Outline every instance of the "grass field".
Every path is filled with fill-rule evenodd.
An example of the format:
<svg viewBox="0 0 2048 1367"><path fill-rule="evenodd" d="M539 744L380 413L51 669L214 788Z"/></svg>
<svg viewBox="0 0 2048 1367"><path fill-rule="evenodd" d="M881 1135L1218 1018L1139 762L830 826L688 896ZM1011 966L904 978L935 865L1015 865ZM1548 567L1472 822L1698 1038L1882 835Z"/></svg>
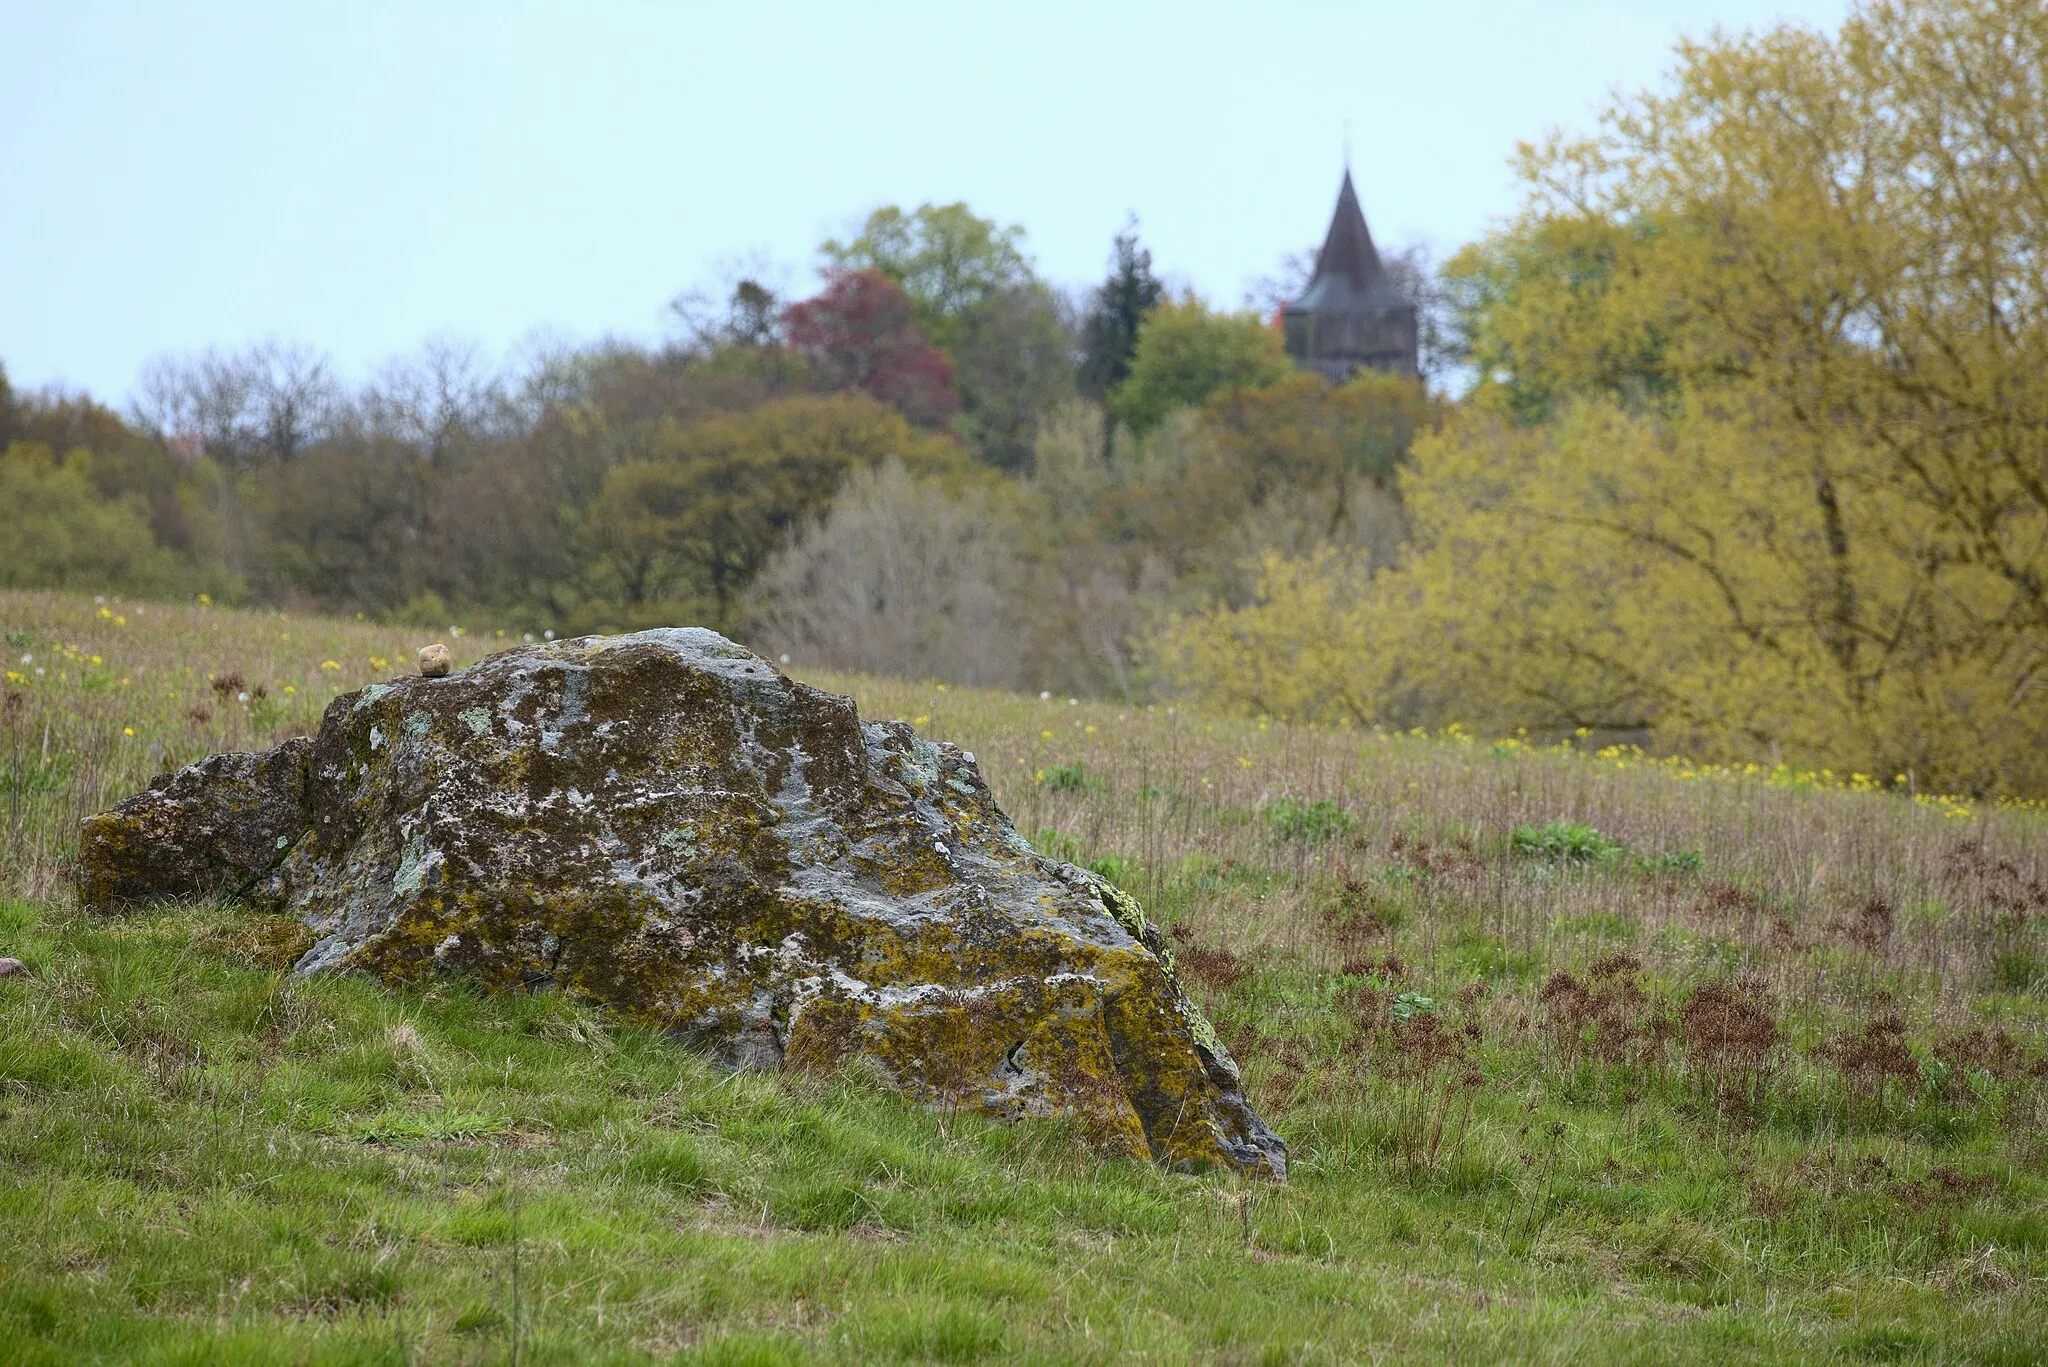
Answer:
<svg viewBox="0 0 2048 1367"><path fill-rule="evenodd" d="M29 967L0 983L0 1362L1209 1361L1861 1361L2034 1363L2048 1353L2048 814L1879 792L1854 777L1720 771L1466 737L1398 737L887 681L806 676L975 751L1004 806L1044 850L1089 863L1146 900L1295 1159L1287 1186L1179 1176L1091 1155L1054 1123L1003 1128L905 1105L858 1074L726 1077L656 1037L611 1027L559 996L484 999L452 982L414 993L281 972L288 928L231 907L186 906L110 921L75 912L63 876L76 818L140 787L161 767L309 727L333 693L403 669L427 635L362 623L0 592L8 671L0 738L0 949ZM501 643L483 625L449 641L461 662Z"/></svg>

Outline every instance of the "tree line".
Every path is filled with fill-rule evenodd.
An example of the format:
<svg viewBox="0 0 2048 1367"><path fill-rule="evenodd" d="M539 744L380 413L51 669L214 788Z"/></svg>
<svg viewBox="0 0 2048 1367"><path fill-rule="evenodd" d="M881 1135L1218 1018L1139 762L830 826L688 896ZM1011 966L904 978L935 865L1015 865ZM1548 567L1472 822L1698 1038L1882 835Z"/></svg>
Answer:
<svg viewBox="0 0 2048 1367"><path fill-rule="evenodd" d="M0 394L5 581L301 604L436 621L464 612L566 632L699 620L806 663L1025 688L1191 699L1270 715L1378 726L1467 727L1638 744L1713 759L1814 763L1906 785L1989 793L2048 789L2048 204L2048 11L2018 0L1862 3L1835 34L1794 27L1683 43L1665 87L1615 100L1595 133L1521 148L1525 204L1516 219L1432 269L1417 253L1388 262L1422 307L1427 386L1371 373L1334 386L1289 364L1269 310L1226 311L1164 288L1133 229L1116 238L1101 285L1070 299L1037 278L1021 232L951 204L877 210L850 238L822 243L818 292L790 300L755 278L677 300L675 342L562 349L507 377L443 342L347 391L318 352L280 343L153 364L127 416L77 396ZM1262 292L1289 298L1313 259L1295 256Z"/></svg>
<svg viewBox="0 0 2048 1367"><path fill-rule="evenodd" d="M1133 689L1135 639L1168 603L1189 606L1243 554L1241 475L1263 491L1289 481L1261 465L1325 461L1332 489L1366 475L1383 491L1399 455L1346 428L1360 404L1400 423L1429 405L1419 388L1365 380L1336 402L1292 374L1271 319L1169 294L1132 227L1115 239L1105 280L1077 299L1038 278L1020 229L980 218L962 204L877 209L852 236L820 245L820 290L794 299L751 277L674 300L677 336L659 347L613 342L541 353L514 374L494 372L475 347L438 339L351 388L314 347L276 341L151 361L125 415L78 394L13 394L0 371L0 483L24 513L0 533L0 582L309 607L433 623L479 613L508 625L576 633L692 620L830 662L1064 690ZM1212 395L1273 385L1298 399L1237 417L1279 431L1301 420L1326 431L1316 452L1242 458L1247 440L1182 422ZM871 560L925 546L929 564L870 563L867 613L820 605L861 578L819 578L814 562L884 513L898 530L865 549ZM898 653L876 652L867 616L915 616ZM827 620L864 647L853 654L797 630Z"/></svg>

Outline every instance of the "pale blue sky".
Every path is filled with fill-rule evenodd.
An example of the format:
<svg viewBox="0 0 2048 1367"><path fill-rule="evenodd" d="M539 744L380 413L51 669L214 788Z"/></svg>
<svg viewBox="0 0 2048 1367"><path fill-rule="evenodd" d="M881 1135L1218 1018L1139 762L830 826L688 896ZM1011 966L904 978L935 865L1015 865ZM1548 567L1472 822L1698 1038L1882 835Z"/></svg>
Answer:
<svg viewBox="0 0 2048 1367"><path fill-rule="evenodd" d="M1350 121L1354 172L1376 238L1452 249L1516 206L1507 156L1550 126L1587 127L1607 92L1656 83L1679 36L1797 19L1832 29L1846 0L1669 0L1665 3L1077 4L284 4L125 4L67 0L0 0L0 357L19 387L64 383L119 401L150 354L285 335L328 348L349 378L437 333L472 339L499 355L540 326L574 337L660 334L665 301L727 259L760 252L789 264L807 285L815 244L880 203L965 199L978 213L1024 224L1042 273L1065 285L1100 277L1112 235L1133 211L1162 271L1226 303L1323 230Z"/></svg>

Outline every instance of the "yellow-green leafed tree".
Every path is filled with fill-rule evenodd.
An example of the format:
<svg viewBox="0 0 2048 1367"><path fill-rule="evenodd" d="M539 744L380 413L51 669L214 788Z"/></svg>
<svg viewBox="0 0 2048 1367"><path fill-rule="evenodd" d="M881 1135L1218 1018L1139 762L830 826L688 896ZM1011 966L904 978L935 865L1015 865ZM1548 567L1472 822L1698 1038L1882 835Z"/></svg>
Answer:
<svg viewBox="0 0 2048 1367"><path fill-rule="evenodd" d="M1851 485L1867 481L1870 454L1848 447L1833 465L1766 432L1696 409L1671 418L1628 415L1609 402L1581 400L1539 427L1476 414L1443 435L1423 438L1404 486L1414 539L1399 569L1369 576L1363 563L1335 555L1266 561L1254 603L1177 620L1153 642L1153 661L1185 691L1216 704L1277 715L1383 724L1653 732L1661 747L1705 756L1803 759L1890 777L1903 770L1944 786L2029 787L2043 783L2044 708L2030 686L2036 662L1998 622L2012 595L1984 568L1953 567L1932 585L1923 558L1941 536L1927 511L1878 489L1844 503L1835 527L1813 492L1816 466ZM1844 587L1854 599L1850 638L1841 636Z"/></svg>
<svg viewBox="0 0 2048 1367"><path fill-rule="evenodd" d="M1160 304L1146 315L1139 331L1128 374L1107 397L1110 409L1133 433L1142 435L1155 429L1175 407L1199 406L1212 395L1240 387L1256 388L1282 380L1292 372L1280 336L1254 314L1214 312L1193 296Z"/></svg>
<svg viewBox="0 0 2048 1367"><path fill-rule="evenodd" d="M80 448L58 461L47 446L31 442L12 442L0 457L0 588L41 587L148 594L174 591L181 568L173 555L157 546L138 499L100 500L91 479L92 454Z"/></svg>
<svg viewBox="0 0 2048 1367"><path fill-rule="evenodd" d="M1419 444L1401 484L1414 539L1399 570L1370 580L1338 560L1267 566L1265 593L1250 607L1179 621L1156 643L1156 659L1179 686L1242 706L1439 724L1650 729L1665 746L1727 757L1783 758L1979 790L2048 790L2048 255L2048 11L2037 5L1978 0L1954 5L1864 5L1832 40L1800 29L1685 46L1673 89L1617 105L1597 138L1524 150L1531 202L1520 224L1455 261L1480 382L1457 422ZM1291 658L1325 662L1323 683L1250 684L1286 652L1227 651L1219 641L1283 643L1320 625L1328 640Z"/></svg>
<svg viewBox="0 0 2048 1367"><path fill-rule="evenodd" d="M1303 720L1374 724L1398 719L1399 708L1390 686L1409 654L1390 638L1416 618L1378 608L1393 575L1372 576L1362 560L1329 550L1296 559L1269 552L1260 565L1254 601L1238 608L1218 606L1203 614L1174 617L1146 643L1148 662L1183 694L1213 707Z"/></svg>

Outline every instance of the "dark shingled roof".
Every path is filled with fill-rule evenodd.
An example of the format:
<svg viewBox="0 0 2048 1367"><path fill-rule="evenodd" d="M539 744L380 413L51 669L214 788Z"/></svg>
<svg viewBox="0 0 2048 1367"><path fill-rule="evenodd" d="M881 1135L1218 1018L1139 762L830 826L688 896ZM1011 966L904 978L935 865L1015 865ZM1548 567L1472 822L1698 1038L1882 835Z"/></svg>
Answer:
<svg viewBox="0 0 2048 1367"><path fill-rule="evenodd" d="M1381 309L1407 302L1398 295L1386 275L1373 244L1348 168L1344 175L1336 208L1311 281L1301 298L1288 307L1288 313L1335 313Z"/></svg>

